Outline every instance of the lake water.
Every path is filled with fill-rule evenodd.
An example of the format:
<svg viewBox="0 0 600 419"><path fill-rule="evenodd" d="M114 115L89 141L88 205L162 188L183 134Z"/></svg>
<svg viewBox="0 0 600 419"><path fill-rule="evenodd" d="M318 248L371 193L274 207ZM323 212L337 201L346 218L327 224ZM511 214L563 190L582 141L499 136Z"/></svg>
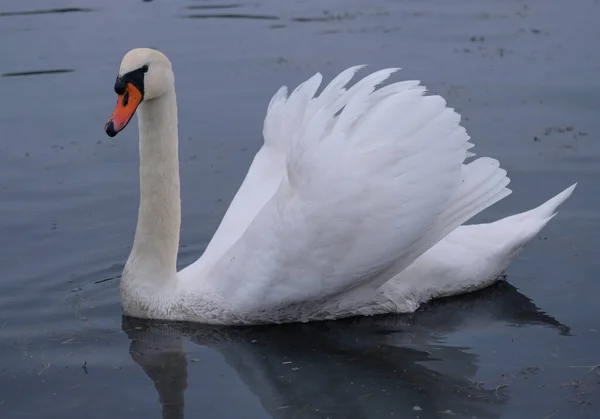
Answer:
<svg viewBox="0 0 600 419"><path fill-rule="evenodd" d="M600 418L600 259L600 144L600 50L599 1L417 0L196 1L88 0L6 1L0 7L0 418L389 418ZM157 47L168 54L175 68L180 115L183 228L179 264L184 267L202 253L261 142L262 122L270 96L283 84L293 86L320 70L328 79L350 65L401 66L399 77L420 79L434 93L441 94L462 114L478 155L498 157L511 176L513 194L476 218L484 222L535 206L577 181L580 186L554 219L509 268L508 282L471 295L436 302L411 315L351 319L337 322L236 329L141 321L121 316L117 279L132 243L138 207L138 165L136 124L112 140L102 131L116 101L112 86L123 54L134 47Z"/></svg>

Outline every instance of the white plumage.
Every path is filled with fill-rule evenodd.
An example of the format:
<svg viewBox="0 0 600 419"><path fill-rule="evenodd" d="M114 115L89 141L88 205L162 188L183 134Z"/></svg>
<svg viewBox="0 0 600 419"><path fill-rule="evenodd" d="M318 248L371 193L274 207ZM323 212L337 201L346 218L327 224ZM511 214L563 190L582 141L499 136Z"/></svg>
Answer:
<svg viewBox="0 0 600 419"><path fill-rule="evenodd" d="M144 83L147 91L164 93L143 100L139 107L142 194L136 239L121 282L122 302L126 315L227 324L299 321L412 311L429 299L478 289L496 282L518 250L539 232L574 189L574 185L535 210L489 224L473 226L460 226L473 216L510 194L508 177L497 161L483 156L465 165L472 145L457 113L439 96L424 96L425 89L416 81L402 81L377 89L396 69L379 70L346 87L361 66L345 70L317 94L322 78L318 73L295 89L288 97L285 86L274 95L268 107L263 130L265 140L213 238L202 257L179 273L156 262L176 257L179 232L160 221L179 216L179 178L177 162L176 102L172 77L163 77L171 68L169 61L158 51L142 49L130 51L123 60L120 76L148 64ZM144 152L144 143L163 143L157 152Z"/></svg>

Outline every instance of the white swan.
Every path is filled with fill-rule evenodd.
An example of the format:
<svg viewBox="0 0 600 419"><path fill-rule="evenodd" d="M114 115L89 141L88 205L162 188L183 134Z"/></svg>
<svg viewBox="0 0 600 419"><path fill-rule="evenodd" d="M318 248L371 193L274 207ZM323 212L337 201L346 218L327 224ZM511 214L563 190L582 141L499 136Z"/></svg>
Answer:
<svg viewBox="0 0 600 419"><path fill-rule="evenodd" d="M416 81L403 81L376 89L395 69L387 69L370 74L348 89L344 88L360 67L344 70L315 97L322 78L318 73L286 96L286 88L279 89L269 104L264 125L264 141L219 228L201 258L178 273L176 269L180 224L180 192L176 95L171 63L162 53L149 49L135 49L124 55L115 87L118 98L116 108L104 130L112 137L125 127L138 108L140 161L140 207L134 243L121 279L121 302L125 314L136 317L191 321L218 324L251 324L331 319L359 315L410 312L432 298L467 292L495 283L519 249L535 236L553 216L555 209L571 195L575 184L536 209L488 224L460 226L476 214L510 194L508 179L496 160L484 157L465 164L471 144L458 116L440 96L423 96L425 89Z"/></svg>

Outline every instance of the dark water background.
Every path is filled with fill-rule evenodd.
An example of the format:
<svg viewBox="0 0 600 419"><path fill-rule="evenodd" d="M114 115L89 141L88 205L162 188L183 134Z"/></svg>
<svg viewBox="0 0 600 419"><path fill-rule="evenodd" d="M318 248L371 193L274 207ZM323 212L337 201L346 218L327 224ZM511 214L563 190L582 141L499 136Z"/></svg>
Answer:
<svg viewBox="0 0 600 419"><path fill-rule="evenodd" d="M446 418L599 418L600 412L600 324L599 314L600 172L600 58L599 1L417 0L204 1L80 0L2 1L0 8L0 190L0 418ZM437 302L412 315L265 328L223 329L121 318L117 280L96 282L119 274L133 238L138 204L137 130L134 126L111 140L102 128L114 105L113 83L124 52L141 46L163 49L174 63L179 99L183 209L181 267L195 260L203 251L261 142L261 126L268 100L281 84L295 85L320 70L328 80L341 70L357 63L404 67L398 77L419 79L462 113L479 155L496 156L510 173L514 194L476 218L487 221L533 207L578 180L579 188L541 235L529 245L508 271L508 283L468 296Z"/></svg>

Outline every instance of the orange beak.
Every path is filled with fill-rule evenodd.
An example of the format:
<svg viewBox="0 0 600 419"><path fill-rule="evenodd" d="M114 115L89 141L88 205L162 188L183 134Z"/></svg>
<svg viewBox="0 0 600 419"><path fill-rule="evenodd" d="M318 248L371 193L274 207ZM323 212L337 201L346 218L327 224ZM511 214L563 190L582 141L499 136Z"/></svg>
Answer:
<svg viewBox="0 0 600 419"><path fill-rule="evenodd" d="M127 83L126 91L123 95L118 95L117 104L109 120L105 126L106 133L111 137L116 136L121 130L125 128L133 116L143 97L142 93L131 83Z"/></svg>

